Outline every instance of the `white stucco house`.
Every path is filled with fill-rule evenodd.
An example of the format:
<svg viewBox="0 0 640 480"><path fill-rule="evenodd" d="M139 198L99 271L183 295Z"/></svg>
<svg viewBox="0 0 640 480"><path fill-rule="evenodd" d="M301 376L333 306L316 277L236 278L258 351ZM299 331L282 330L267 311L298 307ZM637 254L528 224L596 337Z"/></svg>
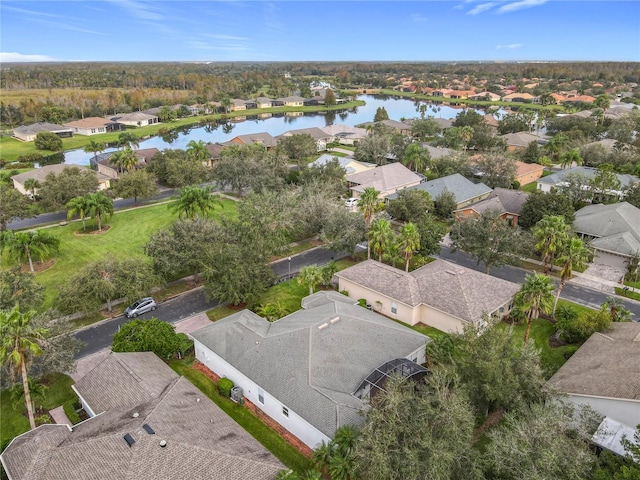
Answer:
<svg viewBox="0 0 640 480"><path fill-rule="evenodd" d="M367 408L371 387L366 380L372 373L410 370L421 373L427 372L419 364L425 361L425 347L429 338L376 313L354 304L352 300L336 292L319 292L303 299L303 309L271 323L248 310L241 311L192 333L197 359L219 376L228 378L241 388L244 399L268 416L293 436L311 449L332 439L337 429L344 425L361 425L365 419L359 412Z"/></svg>

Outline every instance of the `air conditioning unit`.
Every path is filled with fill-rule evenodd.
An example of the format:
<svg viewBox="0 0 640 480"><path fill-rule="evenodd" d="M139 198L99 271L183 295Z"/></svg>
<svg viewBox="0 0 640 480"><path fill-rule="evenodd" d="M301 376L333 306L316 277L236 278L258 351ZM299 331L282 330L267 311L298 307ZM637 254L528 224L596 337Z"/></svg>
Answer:
<svg viewBox="0 0 640 480"><path fill-rule="evenodd" d="M230 392L230 398L233 402L237 403L242 404L244 403L243 396L242 388L237 386L233 386Z"/></svg>

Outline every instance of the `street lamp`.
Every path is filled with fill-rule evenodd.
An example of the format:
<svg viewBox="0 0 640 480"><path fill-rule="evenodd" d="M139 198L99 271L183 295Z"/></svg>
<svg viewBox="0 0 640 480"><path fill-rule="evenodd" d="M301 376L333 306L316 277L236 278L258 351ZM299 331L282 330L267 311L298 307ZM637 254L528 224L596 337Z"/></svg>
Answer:
<svg viewBox="0 0 640 480"><path fill-rule="evenodd" d="M288 257L288 280L292 279L291 278L291 262L292 258L290 257Z"/></svg>

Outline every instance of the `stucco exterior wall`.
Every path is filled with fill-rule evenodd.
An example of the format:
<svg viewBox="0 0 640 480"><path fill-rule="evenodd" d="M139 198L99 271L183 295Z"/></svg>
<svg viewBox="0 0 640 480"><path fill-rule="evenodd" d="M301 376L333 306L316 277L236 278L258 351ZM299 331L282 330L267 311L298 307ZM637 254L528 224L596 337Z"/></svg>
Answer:
<svg viewBox="0 0 640 480"><path fill-rule="evenodd" d="M568 399L572 402L578 405L587 405L603 415L629 426L635 426L640 424L640 401L627 399L616 399L603 397L587 396L572 394L568 394Z"/></svg>
<svg viewBox="0 0 640 480"><path fill-rule="evenodd" d="M373 310L388 317L399 320L409 325L416 325L420 320L420 315L418 309L394 300L386 296L373 291L343 278L339 278L339 291L348 291L348 296L356 301L362 298L366 299L367 303L371 304Z"/></svg>
<svg viewBox="0 0 640 480"><path fill-rule="evenodd" d="M420 305L417 309L422 323L448 333L462 333L464 328L465 322L443 312L426 305Z"/></svg>

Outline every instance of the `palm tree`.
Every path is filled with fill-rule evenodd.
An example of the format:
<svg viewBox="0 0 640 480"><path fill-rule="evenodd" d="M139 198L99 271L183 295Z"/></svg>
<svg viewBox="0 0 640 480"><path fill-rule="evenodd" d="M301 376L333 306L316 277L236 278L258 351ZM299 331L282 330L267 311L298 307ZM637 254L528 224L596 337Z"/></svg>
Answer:
<svg viewBox="0 0 640 480"><path fill-rule="evenodd" d="M570 232L570 227L566 224L563 216L559 215L554 216L546 215L535 225L532 232L537 242L535 246L536 250L541 251L542 259L544 266L544 274L548 273L556 252L562 243L567 239Z"/></svg>
<svg viewBox="0 0 640 480"><path fill-rule="evenodd" d="M110 198L106 197L103 192L88 193L86 197L87 207L87 212L91 219L96 219L98 224L99 231L102 231L102 222L103 218L114 214L113 202Z"/></svg>
<svg viewBox="0 0 640 480"><path fill-rule="evenodd" d="M3 231L0 240L0 251L7 249L10 257L14 259L21 265L27 259L29 264L31 272L35 271L33 264L33 257L37 257L41 260L49 257L51 253L59 248L60 239L42 230L19 232L8 231Z"/></svg>
<svg viewBox="0 0 640 480"><path fill-rule="evenodd" d="M17 304L11 311L5 310L0 312L0 363L9 365L12 373L20 372L22 379L26 407L31 428L35 428L35 423L30 392L28 383L27 364L30 358L42 354L42 349L40 345L47 333L46 329L33 327L30 323L36 311L21 313Z"/></svg>
<svg viewBox="0 0 640 480"><path fill-rule="evenodd" d="M524 343L528 341L531 326L534 320L538 319L540 313L550 313L552 308L554 296L554 284L550 277L542 274L534 273L534 275L527 275L527 276L520 290L516 295L516 300L523 311L526 311L527 325L524 336Z"/></svg>
<svg viewBox="0 0 640 480"><path fill-rule="evenodd" d="M366 187L363 191L358 202L358 208L363 214L366 224L368 230L371 226L374 217L376 213L384 209L384 202L379 198L380 192L373 187ZM370 253L371 251L370 246L368 243L368 259L370 259Z"/></svg>
<svg viewBox="0 0 640 480"><path fill-rule="evenodd" d="M33 178L28 178L30 179L26 179L23 185L26 190L31 191L31 197L34 198L36 189L40 188L41 186L40 182L37 179Z"/></svg>
<svg viewBox="0 0 640 480"><path fill-rule="evenodd" d="M105 144L102 142L98 142L94 140L90 140L89 144L84 147L83 151L86 153L93 153L94 155L94 160L97 156L98 152L103 152L105 148Z"/></svg>
<svg viewBox="0 0 640 480"><path fill-rule="evenodd" d="M593 102L593 106L599 109L601 109L602 113L600 120L602 124L604 120L604 114L606 110L610 107L610 101L609 97L605 94L602 94L597 97Z"/></svg>
<svg viewBox="0 0 640 480"><path fill-rule="evenodd" d="M430 159L428 151L416 143L408 145L402 158L402 164L408 168L416 172L423 172L427 168Z"/></svg>
<svg viewBox="0 0 640 480"><path fill-rule="evenodd" d="M633 313L625 308L623 302L619 299L611 296L607 298L607 300L602 306L609 310L609 312L612 322L628 322L632 320Z"/></svg>
<svg viewBox="0 0 640 480"><path fill-rule="evenodd" d="M125 171L130 171L138 165L139 161L136 154L132 149L127 146L122 150L115 152L110 156L109 160L111 164L117 166L121 174Z"/></svg>
<svg viewBox="0 0 640 480"><path fill-rule="evenodd" d="M204 163L211 158L211 154L207 148L207 145L204 141L200 140L196 142L195 140L191 140L187 145L186 152L195 159L200 161Z"/></svg>
<svg viewBox="0 0 640 480"><path fill-rule="evenodd" d="M86 197L78 196L73 198L66 204L67 214L67 218L68 220L72 219L75 215L78 215L82 222L83 230L86 228L85 219L88 209L87 201Z"/></svg>
<svg viewBox="0 0 640 480"><path fill-rule="evenodd" d="M303 267L300 271L297 280L299 284L304 284L308 285L309 291L309 295L312 295L316 286L322 282L322 272L320 268L316 265L308 265L310 266Z"/></svg>
<svg viewBox="0 0 640 480"><path fill-rule="evenodd" d="M389 246L393 243L395 236L389 221L385 219L378 219L372 223L371 227L368 233L369 242L374 253L378 255L378 261L382 262L383 255Z"/></svg>
<svg viewBox="0 0 640 480"><path fill-rule="evenodd" d="M223 206L217 195L211 195L212 189L209 187L188 186L179 190L179 198L175 203L170 204L170 208L178 213L180 218L193 218L201 216L206 217L218 205Z"/></svg>
<svg viewBox="0 0 640 480"><path fill-rule="evenodd" d="M563 169L567 167L572 167L575 162L575 166L579 166L583 164L583 160L579 152L578 148L574 148L560 155L560 164Z"/></svg>
<svg viewBox="0 0 640 480"><path fill-rule="evenodd" d="M587 248L582 240L576 237L566 239L561 245L559 252L558 261L561 266L560 274L561 278L557 289L553 306L552 315L555 316L558 301L562 290L566 283L572 276L573 269L582 269L590 259L592 255L591 251Z"/></svg>
<svg viewBox="0 0 640 480"><path fill-rule="evenodd" d="M274 302L261 305L256 309L256 313L271 322L280 319L288 314L287 308L283 304L279 302Z"/></svg>
<svg viewBox="0 0 640 480"><path fill-rule="evenodd" d="M405 271L408 272L409 268L409 264L414 252L420 248L420 236L415 224L411 223L408 223L403 226L399 233L398 240L400 249L405 260Z"/></svg>
<svg viewBox="0 0 640 480"><path fill-rule="evenodd" d="M124 132L119 134L118 139L118 144L122 147L127 147L130 149L135 149L139 148L139 144L140 140L136 135L130 132Z"/></svg>
<svg viewBox="0 0 640 480"><path fill-rule="evenodd" d="M326 442L323 440L321 444L313 451L311 459L313 464L320 470L326 473L326 469L327 469L331 459L336 449L336 446L334 442Z"/></svg>
<svg viewBox="0 0 640 480"><path fill-rule="evenodd" d="M39 383L32 377L28 377L27 382L28 387L32 401L32 407L35 411L35 398L44 399L48 388L45 384ZM25 391L23 386L15 384L11 389L11 398L14 408L17 409L25 402Z"/></svg>

